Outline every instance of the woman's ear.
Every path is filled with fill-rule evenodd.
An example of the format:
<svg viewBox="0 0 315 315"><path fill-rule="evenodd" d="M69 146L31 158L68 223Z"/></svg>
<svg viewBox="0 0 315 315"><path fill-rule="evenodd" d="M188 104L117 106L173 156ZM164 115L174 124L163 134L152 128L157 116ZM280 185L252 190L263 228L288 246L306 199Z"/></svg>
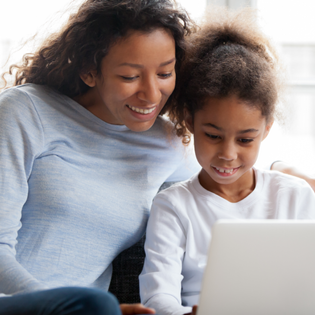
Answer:
<svg viewBox="0 0 315 315"><path fill-rule="evenodd" d="M81 72L80 77L84 83L90 87L94 87L96 84L96 78L97 72L98 71L94 70L87 73L82 73Z"/></svg>
<svg viewBox="0 0 315 315"><path fill-rule="evenodd" d="M185 118L185 124L190 133L192 134L194 133L193 122L193 118L192 116L187 109L184 110Z"/></svg>
<svg viewBox="0 0 315 315"><path fill-rule="evenodd" d="M269 122L268 122L265 128L265 130L264 135L262 140L264 140L267 136L269 133L274 122L274 120L273 120Z"/></svg>

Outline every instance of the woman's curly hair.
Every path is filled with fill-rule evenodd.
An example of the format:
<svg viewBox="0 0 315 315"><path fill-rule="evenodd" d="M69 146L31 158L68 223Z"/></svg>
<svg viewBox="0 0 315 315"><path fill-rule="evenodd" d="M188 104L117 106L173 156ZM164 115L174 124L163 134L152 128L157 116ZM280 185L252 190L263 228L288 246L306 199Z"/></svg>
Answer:
<svg viewBox="0 0 315 315"><path fill-rule="evenodd" d="M181 137L184 144L189 144L191 136L185 124L186 110L193 118L195 113L202 108L207 98L212 97L221 98L235 95L240 99L261 110L263 116L268 120L272 120L275 115L280 92L283 86L281 75L281 69L277 54L267 37L262 33L257 25L255 11L250 8L246 8L236 12L231 12L224 8L212 7L205 17L205 22L201 25L201 29L190 37L185 60L178 74L177 84L169 110L170 118L174 122L177 135Z"/></svg>
<svg viewBox="0 0 315 315"><path fill-rule="evenodd" d="M100 74L101 61L107 54L111 46L118 40L127 35L128 31L133 30L144 32L149 32L160 27L169 31L174 37L176 48L177 67L179 67L184 56L185 50L185 36L190 34L194 27L193 23L186 12L176 6L176 2L169 0L86 0L79 8L75 14L71 15L67 23L60 31L49 36L35 53L24 55L22 65L12 65L9 71L10 75L16 70L14 85L20 85L26 83L31 83L47 85L70 97L84 94L90 88L80 79L80 74L95 70Z"/></svg>

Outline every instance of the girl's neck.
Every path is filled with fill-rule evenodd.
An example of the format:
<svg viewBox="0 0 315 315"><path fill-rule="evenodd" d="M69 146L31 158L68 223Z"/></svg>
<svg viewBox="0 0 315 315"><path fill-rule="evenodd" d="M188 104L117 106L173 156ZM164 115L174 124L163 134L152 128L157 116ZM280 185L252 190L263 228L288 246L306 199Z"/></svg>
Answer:
<svg viewBox="0 0 315 315"><path fill-rule="evenodd" d="M211 192L223 198L232 203L235 203L240 201L247 197L255 188L256 183L255 182L255 171L251 168L241 177L235 182L231 184L220 184L216 182L202 169L199 175L199 181L202 187Z"/></svg>

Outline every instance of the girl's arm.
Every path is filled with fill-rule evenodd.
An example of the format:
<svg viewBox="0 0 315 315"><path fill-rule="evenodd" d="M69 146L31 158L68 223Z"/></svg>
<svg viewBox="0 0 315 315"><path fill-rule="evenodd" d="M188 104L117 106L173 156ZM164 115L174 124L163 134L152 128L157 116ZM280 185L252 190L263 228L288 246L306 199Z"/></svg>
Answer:
<svg viewBox="0 0 315 315"><path fill-rule="evenodd" d="M177 315L191 312L191 307L185 307L181 305L181 282L183 278L182 271L182 264L185 251L186 239L184 229L171 204L159 194L155 197L152 208L147 228L145 245L146 257L143 270L139 278L140 284L140 292L141 300L144 305L155 309L157 314L162 315L170 314Z"/></svg>
<svg viewBox="0 0 315 315"><path fill-rule="evenodd" d="M150 308L146 308L146 307L139 303L135 303L137 304L120 304L120 308L122 313L122 315L126 315L141 314L155 314L155 312L154 310Z"/></svg>
<svg viewBox="0 0 315 315"><path fill-rule="evenodd" d="M276 170L286 174L298 177L303 179L306 180L313 190L315 191L315 175L306 174L306 173L293 166L287 164L281 161L275 161L271 166L271 170Z"/></svg>

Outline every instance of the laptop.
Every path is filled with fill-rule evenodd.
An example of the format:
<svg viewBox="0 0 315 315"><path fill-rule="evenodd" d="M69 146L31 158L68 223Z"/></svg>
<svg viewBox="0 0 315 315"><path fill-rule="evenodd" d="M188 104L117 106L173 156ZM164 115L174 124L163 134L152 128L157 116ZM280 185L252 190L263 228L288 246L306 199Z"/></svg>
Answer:
<svg viewBox="0 0 315 315"><path fill-rule="evenodd" d="M214 226L208 253L208 260L203 279L197 315L315 315L315 221L275 220L219 220Z"/></svg>

